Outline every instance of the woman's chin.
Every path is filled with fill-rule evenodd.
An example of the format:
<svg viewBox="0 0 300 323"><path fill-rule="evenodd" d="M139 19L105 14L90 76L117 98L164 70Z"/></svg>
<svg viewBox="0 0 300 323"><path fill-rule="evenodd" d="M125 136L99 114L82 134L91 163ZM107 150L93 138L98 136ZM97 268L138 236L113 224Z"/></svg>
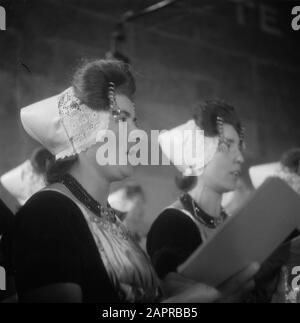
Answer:
<svg viewBox="0 0 300 323"><path fill-rule="evenodd" d="M120 180L124 179L133 175L134 171L134 167L130 165L127 165L123 166L118 166L121 168L120 173L120 174L122 178Z"/></svg>
<svg viewBox="0 0 300 323"><path fill-rule="evenodd" d="M223 194L232 192L236 190L237 189L237 185L235 181L234 183L229 183L225 186L223 188Z"/></svg>

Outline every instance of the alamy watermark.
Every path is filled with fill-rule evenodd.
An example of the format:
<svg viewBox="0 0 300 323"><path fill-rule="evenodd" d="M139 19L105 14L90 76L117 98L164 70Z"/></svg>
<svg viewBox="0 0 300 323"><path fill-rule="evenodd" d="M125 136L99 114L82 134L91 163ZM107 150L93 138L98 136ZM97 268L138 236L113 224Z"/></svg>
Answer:
<svg viewBox="0 0 300 323"><path fill-rule="evenodd" d="M149 135L144 130L136 129L128 132L127 123L119 123L119 130L117 134L114 131L107 129L99 131L97 135L96 141L103 144L98 148L96 155L97 162L100 166L109 165L130 165L134 166L141 165L170 165L172 163L176 166L203 164L204 165L204 130L194 130L186 129L182 131L173 130L171 135L164 136L164 145L163 154L160 156L159 141L159 136L164 134L167 130L151 130Z"/></svg>
<svg viewBox="0 0 300 323"><path fill-rule="evenodd" d="M6 30L6 11L4 7L2 6L0 6L0 30L4 30L2 31Z"/></svg>
<svg viewBox="0 0 300 323"><path fill-rule="evenodd" d="M291 12L293 16L295 16L292 20L291 25L293 30L298 31L300 30L300 5L298 6L293 7L292 12Z"/></svg>
<svg viewBox="0 0 300 323"><path fill-rule="evenodd" d="M285 267L283 271L284 275L284 281L285 287L284 285L285 300L284 298L285 303L299 303L300 301L300 266L295 266L291 267L288 269L289 266Z"/></svg>
<svg viewBox="0 0 300 323"><path fill-rule="evenodd" d="M2 290L6 290L6 272L4 268L0 266L0 291Z"/></svg>
<svg viewBox="0 0 300 323"><path fill-rule="evenodd" d="M292 268L292 273L291 271L292 276L296 276L292 279L291 283L293 291L294 290L298 290L299 292L300 288L300 266L296 266Z"/></svg>

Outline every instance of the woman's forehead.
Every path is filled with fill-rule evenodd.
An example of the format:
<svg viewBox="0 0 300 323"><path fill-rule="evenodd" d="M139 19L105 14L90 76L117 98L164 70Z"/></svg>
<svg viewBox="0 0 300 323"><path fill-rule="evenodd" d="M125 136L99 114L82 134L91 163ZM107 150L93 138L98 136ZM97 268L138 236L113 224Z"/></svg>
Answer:
<svg viewBox="0 0 300 323"><path fill-rule="evenodd" d="M228 124L225 123L223 126L224 135L227 139L231 139L235 141L239 142L239 135L236 130L232 125Z"/></svg>

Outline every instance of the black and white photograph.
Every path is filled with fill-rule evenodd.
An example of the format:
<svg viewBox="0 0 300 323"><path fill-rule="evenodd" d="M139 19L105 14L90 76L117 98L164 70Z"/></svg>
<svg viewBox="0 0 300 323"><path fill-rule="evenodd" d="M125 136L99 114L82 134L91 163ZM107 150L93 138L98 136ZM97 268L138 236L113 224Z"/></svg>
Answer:
<svg viewBox="0 0 300 323"><path fill-rule="evenodd" d="M300 303L300 1L276 0L0 0L0 304L2 309L8 303L91 303L98 305L97 319L199 319L203 303ZM148 304L133 308L132 304Z"/></svg>

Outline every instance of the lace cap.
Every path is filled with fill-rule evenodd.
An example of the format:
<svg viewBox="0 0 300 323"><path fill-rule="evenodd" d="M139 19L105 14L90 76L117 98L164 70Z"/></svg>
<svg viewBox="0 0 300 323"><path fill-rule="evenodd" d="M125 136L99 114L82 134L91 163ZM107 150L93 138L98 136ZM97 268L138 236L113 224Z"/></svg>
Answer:
<svg viewBox="0 0 300 323"><path fill-rule="evenodd" d="M24 128L29 135L34 139L38 141L52 153L58 159L60 159L74 155L86 150L102 139L96 136L99 131L107 130L109 123L110 115L110 111L96 111L81 103L78 98L74 95L74 89L71 87L57 95L30 105L21 109L21 120Z"/></svg>
<svg viewBox="0 0 300 323"><path fill-rule="evenodd" d="M162 150L165 155L184 176L198 176L202 174L206 165L211 161L217 150L219 142L219 137L206 137L203 130L198 127L193 119L168 131L165 131L160 134L158 139Z"/></svg>

